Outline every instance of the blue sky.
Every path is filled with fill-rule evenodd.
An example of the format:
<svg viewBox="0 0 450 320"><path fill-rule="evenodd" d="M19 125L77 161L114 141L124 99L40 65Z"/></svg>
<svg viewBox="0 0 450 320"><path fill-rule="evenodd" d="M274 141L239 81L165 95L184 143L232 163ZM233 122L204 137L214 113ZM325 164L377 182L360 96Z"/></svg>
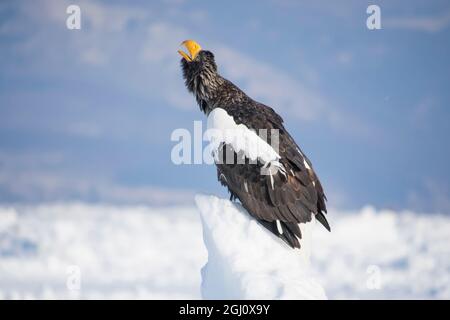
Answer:
<svg viewBox="0 0 450 320"><path fill-rule="evenodd" d="M177 128L193 129L193 120L204 120L193 98L185 90L180 72L177 50L182 39L192 38L215 53L220 72L256 99L271 106L284 117L286 126L312 161L323 183L332 207L354 208L369 204L381 207L450 212L450 154L449 149L450 121L450 4L446 1L284 1L161 1L1 1L0 6L0 183L0 202L53 201L75 200L128 203L171 204L191 201L195 192L225 194L224 189L217 184L214 165L173 165L169 155L175 143L170 140L170 133ZM82 30L67 30L66 25L66 9L69 4L77 4L81 7ZM381 7L382 30L367 30L366 25L366 8L371 3Z"/></svg>

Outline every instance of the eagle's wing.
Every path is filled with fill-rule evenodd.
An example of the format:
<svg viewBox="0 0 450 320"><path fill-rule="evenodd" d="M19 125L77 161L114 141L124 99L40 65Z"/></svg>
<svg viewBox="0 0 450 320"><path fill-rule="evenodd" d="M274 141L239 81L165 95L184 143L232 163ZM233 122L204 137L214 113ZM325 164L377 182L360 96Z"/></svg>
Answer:
<svg viewBox="0 0 450 320"><path fill-rule="evenodd" d="M284 170L279 170L273 174L261 175L261 169L264 164L259 162L257 164L251 163L242 151L235 152L230 144L222 144L219 153L220 163L217 163L219 181L227 186L233 197L238 198L244 207L266 227L289 243L293 247L300 247L298 239L302 237L298 224L311 221L313 215L329 230L329 226L324 215L326 213L325 196L320 182L309 161L283 126L281 117L274 112L271 108L261 104L257 103L243 107L227 107L227 113L234 119L237 124L244 124L251 130L267 129L268 137L270 143L270 129L278 129L279 135L279 161L282 165ZM229 154L234 157L233 161L226 161Z"/></svg>

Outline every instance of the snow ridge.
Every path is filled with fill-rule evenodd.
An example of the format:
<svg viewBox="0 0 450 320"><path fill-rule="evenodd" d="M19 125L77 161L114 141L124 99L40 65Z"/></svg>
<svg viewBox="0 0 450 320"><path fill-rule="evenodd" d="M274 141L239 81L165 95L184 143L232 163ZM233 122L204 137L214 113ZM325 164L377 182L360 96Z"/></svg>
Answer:
<svg viewBox="0 0 450 320"><path fill-rule="evenodd" d="M204 299L327 299L324 290L313 278L310 271L308 250L293 250L278 238L255 221L241 206L230 201L213 196L197 195L195 199L202 221L204 242L208 252L208 260L201 272L202 276L201 294Z"/></svg>
<svg viewBox="0 0 450 320"><path fill-rule="evenodd" d="M221 143L230 144L236 152L243 151L246 157L254 161L258 159L265 163L275 161L280 159L280 155L267 142L257 135L255 131L251 130L243 124L236 124L232 116L230 116L223 108L215 108L209 113L207 121L207 131L205 134L206 139L210 141L212 148L217 156L217 150Z"/></svg>

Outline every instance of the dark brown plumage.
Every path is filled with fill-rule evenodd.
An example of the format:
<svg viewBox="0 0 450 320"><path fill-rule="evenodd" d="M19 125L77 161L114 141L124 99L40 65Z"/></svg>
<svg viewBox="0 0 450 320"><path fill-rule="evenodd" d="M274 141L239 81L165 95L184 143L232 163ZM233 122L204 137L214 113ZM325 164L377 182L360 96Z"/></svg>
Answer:
<svg viewBox="0 0 450 320"><path fill-rule="evenodd" d="M216 163L219 182L228 188L232 199L239 199L245 209L264 226L289 244L292 248L300 248L301 231L298 224L309 222L314 214L317 220L329 230L330 228L324 214L327 210L325 203L326 198L321 184L310 162L283 126L283 119L271 108L248 97L245 93L232 83L219 75L213 53L200 49L190 61L184 58L180 61L186 86L190 92L194 94L201 110L207 115L215 108L222 108L231 116L237 124L244 124L247 128L256 130L267 129L268 135L268 141L270 145L270 129L276 129L279 133L279 148L280 162L284 167L286 174L278 172L272 176L273 182L269 175L262 175L260 169L264 164L259 159L257 164L250 163L242 151L236 153L231 145L223 144L219 150L220 163ZM234 161L227 161L227 155L232 155ZM282 229L281 234L277 227L277 219Z"/></svg>

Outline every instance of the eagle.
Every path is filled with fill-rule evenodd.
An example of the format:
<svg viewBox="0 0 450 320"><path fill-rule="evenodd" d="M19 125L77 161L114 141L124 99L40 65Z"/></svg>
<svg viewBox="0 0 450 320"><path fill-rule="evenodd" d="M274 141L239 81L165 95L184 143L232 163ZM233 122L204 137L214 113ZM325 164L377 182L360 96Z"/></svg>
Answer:
<svg viewBox="0 0 450 320"><path fill-rule="evenodd" d="M285 128L281 117L270 107L254 100L234 84L219 74L214 55L211 51L203 50L199 44L193 40L186 40L181 43L188 51L180 50L182 74L188 91L193 94L202 112L207 115L208 129L236 129L234 139L216 136L213 150L218 180L222 185L227 187L230 194L230 200L238 200L251 216L294 249L301 247L300 241L302 237L301 224L310 222L314 219L318 221L330 232L330 227L325 216L326 212L326 197L320 181L309 160ZM265 132L266 137L262 137L255 132Z"/></svg>

